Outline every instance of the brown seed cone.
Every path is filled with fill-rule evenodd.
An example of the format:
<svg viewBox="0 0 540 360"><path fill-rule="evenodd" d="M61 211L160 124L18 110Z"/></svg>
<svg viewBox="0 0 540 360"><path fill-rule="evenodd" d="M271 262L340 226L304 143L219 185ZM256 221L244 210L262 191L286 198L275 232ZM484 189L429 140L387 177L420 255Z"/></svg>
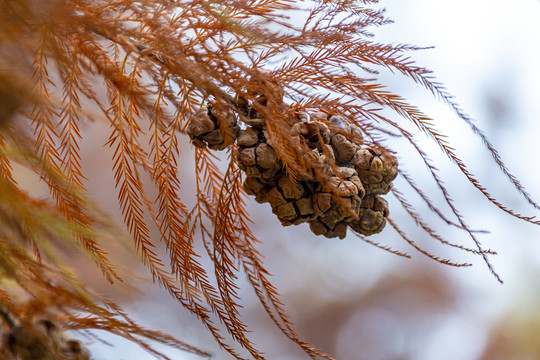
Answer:
<svg viewBox="0 0 540 360"><path fill-rule="evenodd" d="M233 144L237 137L239 129L235 115L229 108L216 102L211 102L208 107L203 107L197 110L190 120L187 130L187 133L195 146L201 148L209 147L214 150L222 150Z"/></svg>
<svg viewBox="0 0 540 360"><path fill-rule="evenodd" d="M315 149L322 150L322 146L329 143L330 139L330 131L327 125L321 122L315 122L302 121L295 123L292 127L291 132L293 137L301 137L302 140L301 143L305 143L310 149Z"/></svg>
<svg viewBox="0 0 540 360"><path fill-rule="evenodd" d="M238 136L237 141L237 145L240 147L252 147L256 145L260 141L262 134L262 132L258 129L250 126L244 130L244 129L240 130Z"/></svg>
<svg viewBox="0 0 540 360"><path fill-rule="evenodd" d="M388 202L380 196L376 195L366 195L362 202L358 218L348 223L351 229L359 233L367 236L379 233L382 231L386 224L386 219L389 214Z"/></svg>
<svg viewBox="0 0 540 360"><path fill-rule="evenodd" d="M338 167L336 175L329 177L321 187L322 191L331 193L335 199L338 206L341 198L350 198L355 204L361 202L361 201L365 194L365 190L362 183L359 178L356 171L354 169L347 167ZM348 211L350 213L356 214L356 204L352 211Z"/></svg>
<svg viewBox="0 0 540 360"><path fill-rule="evenodd" d="M330 238L337 237L342 238L346 237L347 222L357 218L365 191L361 182L354 169L346 167L341 167L337 169L338 174L328 177L324 184L321 184L317 190L313 195L313 207L315 211L316 219L310 221L310 228L316 235L323 235Z"/></svg>
<svg viewBox="0 0 540 360"><path fill-rule="evenodd" d="M347 222L339 222L334 225L333 229L328 229L328 226L323 223L320 219L317 219L309 222L310 230L316 235L322 235L328 238L333 238L338 237L342 239L346 236L347 228Z"/></svg>
<svg viewBox="0 0 540 360"><path fill-rule="evenodd" d="M260 178L265 183L270 183L283 175L281 167L281 163L277 158L276 154L272 146L266 143L263 131L254 127L248 127L247 129L239 131L237 142L239 148L237 154L237 159L239 167L250 177Z"/></svg>
<svg viewBox="0 0 540 360"><path fill-rule="evenodd" d="M335 157L335 161L337 165L341 166L349 164L353 159L356 153L360 148L360 146L356 144L344 135L339 133L333 135L331 139L331 144L334 151Z"/></svg>
<svg viewBox="0 0 540 360"><path fill-rule="evenodd" d="M389 151L379 148L367 147L356 152L353 162L355 168L366 190L366 194L372 194L379 195L388 193L392 186L392 182L398 174L398 165L397 160Z"/></svg>
<svg viewBox="0 0 540 360"><path fill-rule="evenodd" d="M335 156L335 163L339 166L349 166L356 153L360 148L363 142L362 134L359 128L355 125L348 122L344 119L338 116L332 116L328 119L330 127L330 143L333 149Z"/></svg>
<svg viewBox="0 0 540 360"><path fill-rule="evenodd" d="M330 193L320 192L313 195L313 207L315 212L316 218L310 222L310 229L317 235L324 235L327 237L338 237L343 238L346 234L346 226L348 222L356 218L361 206L361 199L356 195L349 197L338 197ZM343 223L345 226L339 225Z"/></svg>
<svg viewBox="0 0 540 360"><path fill-rule="evenodd" d="M327 145L324 145L324 149L319 150L315 148L307 152L303 155L306 161L313 170L317 172L317 176L315 173L311 174L307 174L303 176L302 180L310 181L311 180L315 181L322 176L328 177L333 175L331 164L335 162L334 152L331 146Z"/></svg>
<svg viewBox="0 0 540 360"><path fill-rule="evenodd" d="M272 211L278 218L284 226L293 225L297 225L311 220L315 218L315 211L312 198L312 193L309 185L301 181L295 182L287 175L283 175L277 182L276 186L272 187L267 194L267 200L272 207Z"/></svg>
<svg viewBox="0 0 540 360"><path fill-rule="evenodd" d="M333 229L324 234L325 237L329 238L333 238L338 237L341 239L345 238L348 226L347 222L343 221L336 224L335 225Z"/></svg>
<svg viewBox="0 0 540 360"><path fill-rule="evenodd" d="M330 116L328 120L330 127L332 137L336 134L342 134L354 144L360 146L363 144L363 137L361 129L356 125L349 122L343 118L339 116Z"/></svg>
<svg viewBox="0 0 540 360"><path fill-rule="evenodd" d="M270 185L262 182L260 178L252 177L248 176L244 181L243 186L247 194L250 195L255 196L255 200L259 203L264 203L268 202L267 193L274 187Z"/></svg>
<svg viewBox="0 0 540 360"><path fill-rule="evenodd" d="M90 354L87 349L82 346L78 340L69 339L63 342L60 351L61 356L62 354L62 359L69 360L90 360Z"/></svg>
<svg viewBox="0 0 540 360"><path fill-rule="evenodd" d="M295 119L296 122L292 125L290 134L292 142L300 151L303 155L306 165L301 167L306 170L297 175L302 180L307 181L311 181L316 178L315 173L317 173L319 178L324 174L329 175L332 173L330 164L335 161L333 148L329 145L330 137L330 132L327 125L318 121L309 121L311 117L306 114L300 114Z"/></svg>

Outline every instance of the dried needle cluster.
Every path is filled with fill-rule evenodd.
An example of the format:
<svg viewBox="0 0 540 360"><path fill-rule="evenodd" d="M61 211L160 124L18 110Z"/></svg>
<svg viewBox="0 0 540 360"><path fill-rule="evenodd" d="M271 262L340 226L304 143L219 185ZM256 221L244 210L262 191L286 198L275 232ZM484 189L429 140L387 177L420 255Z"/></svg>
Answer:
<svg viewBox="0 0 540 360"><path fill-rule="evenodd" d="M363 137L359 128L338 116L316 113L295 117L289 130L295 145L303 155L304 159L298 159L316 170L293 177L285 170L268 135L265 123L261 120L257 111L248 111L248 125L241 130L233 111L218 108L214 101L207 106L198 110L191 119L187 131L194 145L198 147L222 150L236 142L238 148L236 160L247 176L243 185L247 193L254 196L257 202L270 204L273 212L284 226L308 223L312 232L317 235L344 238L348 227L361 234L368 236L383 231L389 212L387 202L382 196L391 189L393 180L397 175L397 160L388 150L372 146L363 146Z"/></svg>

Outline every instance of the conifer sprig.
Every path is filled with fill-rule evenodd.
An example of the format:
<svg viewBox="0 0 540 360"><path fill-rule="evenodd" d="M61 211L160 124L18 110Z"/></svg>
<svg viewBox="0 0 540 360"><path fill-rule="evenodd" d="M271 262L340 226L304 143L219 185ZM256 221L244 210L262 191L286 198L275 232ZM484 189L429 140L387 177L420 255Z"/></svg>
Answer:
<svg viewBox="0 0 540 360"><path fill-rule="evenodd" d="M343 238L348 228L367 242L401 256L410 256L366 237L381 230L387 221L398 235L414 249L439 262L454 266L470 266L425 251L388 214L388 203L380 196L390 192L410 217L432 240L480 256L500 281L488 258L496 252L484 250L477 238L480 231L470 228L433 162L418 143L417 136L428 136L463 176L493 204L511 216L538 225L536 217L520 214L494 198L455 153L450 141L427 114L381 84L377 73L382 68L403 74L446 103L483 143L504 175L534 209L540 208L504 163L492 143L426 68L416 65L407 55L420 48L409 44L383 44L373 40L370 29L390 22L377 7L378 1L320 0L305 3L289 0L185 1L61 0L0 0L0 281L0 303L0 312L11 340L17 338L13 329L22 326L34 329L44 317L62 329L102 329L129 339L165 359L146 342L156 341L208 358L207 352L135 324L119 306L92 293L57 256L58 244L92 260L110 282L129 279L129 274L121 274L105 250L107 241L123 237L87 197L85 170L81 163L84 127L103 121L110 126L108 143L120 209L135 251L155 282L200 319L221 346L236 358L265 359L263 351L251 340L238 300L238 274L244 271L262 305L277 327L312 358L333 358L308 344L297 334L258 251L256 232L251 231L246 193L256 196L257 202L268 202L284 225L308 222L313 233ZM397 174L442 221L470 236L476 249L448 241L428 223L399 189L390 187ZM439 209L394 158L411 154L420 158L449 208L450 215ZM20 188L13 170L15 162L31 170L48 185L50 199L38 199ZM187 161L179 146L191 138L194 148L195 204L191 204L180 196L187 182L178 171ZM405 149L388 149L384 144L389 137L402 137L409 146ZM1 347L3 357L24 356L10 342ZM289 14L301 15L304 23L294 24ZM201 255L213 261L210 269L203 267ZM227 149L222 157L213 151ZM198 252L202 241L206 254ZM47 351L59 351L57 344Z"/></svg>

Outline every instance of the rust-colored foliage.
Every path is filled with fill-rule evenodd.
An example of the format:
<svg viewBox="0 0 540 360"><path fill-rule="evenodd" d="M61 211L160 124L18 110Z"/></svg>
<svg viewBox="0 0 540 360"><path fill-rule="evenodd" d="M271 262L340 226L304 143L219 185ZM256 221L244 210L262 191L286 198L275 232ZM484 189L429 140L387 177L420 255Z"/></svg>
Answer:
<svg viewBox="0 0 540 360"><path fill-rule="evenodd" d="M390 192L417 224L434 240L480 255L496 277L487 257L492 252L484 250L459 212L435 167L403 122L409 122L436 143L467 179L497 207L513 216L538 225L537 219L518 214L497 201L472 175L428 116L377 82L377 68L388 68L406 75L446 102L485 144L497 164L519 192L535 207L539 208L507 168L487 138L457 106L439 83L433 82L429 71L415 65L404 56L416 46L380 44L371 40L368 29L388 22L374 1L318 0L313 2L249 0L227 1L185 0L124 1L120 0L0 0L0 308L8 335L2 350L5 358L18 354L14 342L21 325L30 332L40 324L55 324L63 329L102 329L129 339L164 358L144 341L155 340L205 357L204 351L134 323L117 305L89 292L58 259L54 245L73 248L93 260L108 280L115 283L123 277L104 249L104 244L120 234L87 197L80 156L81 125L101 120L110 124L109 146L120 207L139 258L159 285L204 323L222 347L240 360L230 341L241 344L254 359L264 359L264 355L250 339L240 315L236 280L238 272L244 271L265 310L282 332L313 358L332 358L301 340L288 317L258 253L245 203L244 167L237 154L242 145L235 142L239 132L253 126L264 130L263 153L271 146L282 171L288 178L279 183L280 189L308 178L323 186L316 199L333 192L324 187L330 177L349 196L328 203L339 208L342 201L353 201L354 208L333 235L344 234L347 225L364 232L359 214L378 219L376 228L365 230L365 236L381 230L388 210L376 191ZM394 153L405 154L404 149L388 149L383 142L389 137L402 137L423 161L456 220L443 214L402 168L398 173L442 220L465 231L476 243L476 250L449 243L435 232L398 190L390 187ZM327 141L342 152L332 157L324 145L323 131L310 130L314 123L332 129L334 115L362 133L365 157L376 158L384 172L369 201L359 202L365 194L358 179L370 177L369 166L357 172L337 169L360 149L353 130L333 135ZM195 145L196 204L188 204L178 195L183 185L177 169L185 162L178 145L189 140L188 133ZM11 171L14 162L33 170L48 186L52 200L38 200L20 189ZM209 105L215 117L207 132L188 127L191 119L207 111ZM439 258L418 247L391 217L387 222L412 247L444 264L467 266ZM214 267L209 269L202 267L196 245L201 240ZM223 150L228 167L222 173L213 149ZM42 341L48 353L59 356L60 346ZM155 247L165 245L169 258L161 258ZM358 235L365 240L397 254L407 255ZM318 147L317 157L306 157L303 153ZM287 224L306 220L292 217L285 220ZM154 224L161 237L150 236ZM288 14L301 18L294 26ZM145 180L151 179L152 198ZM349 194L350 184L357 184L354 193ZM43 333L32 335L38 342ZM323 156L327 166L319 166Z"/></svg>

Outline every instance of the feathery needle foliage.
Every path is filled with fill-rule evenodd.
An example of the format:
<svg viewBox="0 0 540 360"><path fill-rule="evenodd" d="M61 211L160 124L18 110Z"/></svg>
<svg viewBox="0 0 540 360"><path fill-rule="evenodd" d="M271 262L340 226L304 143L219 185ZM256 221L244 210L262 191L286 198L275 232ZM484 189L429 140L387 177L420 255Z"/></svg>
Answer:
<svg viewBox="0 0 540 360"><path fill-rule="evenodd" d="M431 118L377 81L378 68L402 73L448 104L482 141L503 173L534 209L539 209L515 176L510 173L495 148L427 69L415 65L405 54L420 48L404 44L381 44L372 40L369 29L390 22L376 6L378 1L315 0L311 2L251 0L162 0L140 1L106 0L0 0L0 314L5 324L2 357L34 358L38 347L42 358L87 358L80 344L57 334L56 325L63 329L100 329L127 338L161 358L168 358L152 348L148 341L160 342L207 358L211 355L170 336L143 328L130 319L118 305L91 292L58 255L58 248L70 249L91 260L111 283L130 277L116 268L104 245L124 236L88 198L80 147L85 140L83 128L102 121L111 126L108 142L120 209L137 254L156 282L204 324L220 345L236 358L265 359L264 353L249 339L249 330L241 318L237 276L243 270L265 310L285 336L300 346L310 358L332 358L300 339L263 264L246 206L246 191L261 202L269 202L284 225L309 222L313 233L344 237L348 227L363 240L399 255L410 256L366 238L389 223L406 243L434 260L453 266L469 266L433 255L416 244L388 215L387 202L378 195L389 193L428 236L446 245L481 256L493 274L500 280L487 258L494 252L482 248L475 231L466 223L436 167L416 139L422 133L432 140L473 186L502 211L527 222L539 224L537 218L520 214L496 200L469 170ZM400 190L390 185L397 174L442 221L465 232L474 241L475 249L448 242L425 221ZM394 153L419 156L448 206L450 215L439 209L397 162ZM190 138L194 146L195 204L189 204L181 196L185 181L178 171L187 162L179 147ZM15 163L32 171L49 187L50 199L39 199L21 189L12 170ZM407 149L388 149L384 140L398 136L411 146ZM199 241L213 264L211 269L202 267ZM248 355L241 355L233 344L240 344ZM168 260L159 255L161 246L167 250ZM216 157L214 150L226 150L224 157ZM290 13L302 20L291 22ZM154 226L160 238L151 236Z"/></svg>

